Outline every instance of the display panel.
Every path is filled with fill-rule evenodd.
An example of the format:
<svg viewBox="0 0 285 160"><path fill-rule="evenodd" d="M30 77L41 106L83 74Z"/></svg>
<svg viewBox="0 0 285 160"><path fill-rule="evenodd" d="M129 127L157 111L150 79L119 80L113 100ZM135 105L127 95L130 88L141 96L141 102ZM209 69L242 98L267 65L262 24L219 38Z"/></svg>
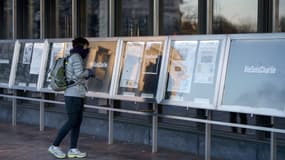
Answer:
<svg viewBox="0 0 285 160"><path fill-rule="evenodd" d="M117 91L117 95L128 96L132 96L144 98L148 98L152 99L156 97L156 94L161 63L164 46L164 41L124 41L123 44L123 48L121 64L120 69L121 69L121 73L119 77L119 81Z"/></svg>
<svg viewBox="0 0 285 160"><path fill-rule="evenodd" d="M283 60L285 56L284 52L285 48L285 38L279 39L255 39L251 38L250 40L244 39L233 39L231 42L226 73L225 82L221 104L223 105L223 109L232 110L237 110L249 113L257 113L269 115L284 115L285 107L285 87L284 83L285 79L285 73L283 69L285 66ZM278 112L283 111L279 114Z"/></svg>
<svg viewBox="0 0 285 160"><path fill-rule="evenodd" d="M44 43L42 42L21 42L20 45L21 45L20 50L19 59L18 59L16 75L15 79L14 88L27 89L35 90L37 86L40 71L42 62L42 58L44 50Z"/></svg>
<svg viewBox="0 0 285 160"><path fill-rule="evenodd" d="M64 56L69 55L69 52L72 47L72 43L68 42L52 42L50 43L49 44L49 50L47 64L45 68L45 76L43 86L44 89L52 90L51 89L49 85L50 85L50 81L49 77L50 71L54 63L57 58L62 58Z"/></svg>
<svg viewBox="0 0 285 160"><path fill-rule="evenodd" d="M199 107L197 108L213 107L215 103L217 96L217 79L219 78L218 73L220 67L222 53L224 49L224 39L210 39L200 40L198 39L188 40L185 38L181 40L178 38L170 41L169 58L167 64L167 68L165 92L163 98L163 103L170 103L175 105L184 106Z"/></svg>
<svg viewBox="0 0 285 160"><path fill-rule="evenodd" d="M13 42L0 42L0 76L0 86L8 86L10 74L11 70L12 62L14 51L14 47L15 43Z"/></svg>
<svg viewBox="0 0 285 160"><path fill-rule="evenodd" d="M113 71L117 46L117 41L91 41L89 46L90 48L90 52L87 60L86 67L87 68L92 69L95 74L95 78L92 78L88 80L88 95L92 95L92 93L96 93L100 92L101 93L105 93L109 94L110 90Z"/></svg>

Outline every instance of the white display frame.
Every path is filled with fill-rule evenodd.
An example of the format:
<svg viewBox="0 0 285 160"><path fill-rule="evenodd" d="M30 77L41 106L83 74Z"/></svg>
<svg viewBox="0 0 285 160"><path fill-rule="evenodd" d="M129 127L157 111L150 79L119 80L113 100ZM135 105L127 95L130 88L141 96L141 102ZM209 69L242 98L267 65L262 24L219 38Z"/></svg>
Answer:
<svg viewBox="0 0 285 160"><path fill-rule="evenodd" d="M285 33L264 33L260 34L256 33L258 34L236 34L228 35L227 39L227 43L225 55L226 58L225 58L223 66L221 83L220 88L218 99L217 109L221 111L234 112L251 114L272 116L281 117L285 117L285 111L282 112L282 111L274 109L270 109L270 106L266 109L259 108L247 106L231 105L226 105L222 104L224 91L224 87L226 78L227 67L229 58L231 43L232 40L268 40L273 39L271 40L281 39L285 39Z"/></svg>
<svg viewBox="0 0 285 160"><path fill-rule="evenodd" d="M46 59L48 43L47 40L33 39L21 39L23 40L18 40L16 41L14 54L12 67L11 71L12 75L11 74L9 88L18 90L33 91L39 91L40 81L40 76L42 72L44 65L44 63ZM44 44L41 58L40 63L42 65L38 66L40 67L39 72L38 79L35 87L31 87L27 86L25 87L17 85L15 85L16 76L19 59L20 53L21 43L42 43Z"/></svg>
<svg viewBox="0 0 285 160"><path fill-rule="evenodd" d="M121 66L123 58L123 48L124 42L142 42L159 41L163 42L163 46L162 57L161 65L162 65L165 58L167 45L168 39L168 37L164 36L157 36L155 37L123 37L119 39L120 43L120 47L117 49L119 49L118 58L116 59L115 70L115 76L113 79L112 86L112 90L111 99L121 100L138 102L157 103L157 98L159 91L159 87L157 89L156 94L157 95L152 98L143 97L139 96L134 96L130 95L130 96L118 94L119 85L120 81L122 66ZM159 82L158 81L158 86L159 86ZM160 75L158 78L160 79ZM161 68L162 70L162 67L160 67ZM160 71L161 74L161 69Z"/></svg>
<svg viewBox="0 0 285 160"><path fill-rule="evenodd" d="M8 89L10 85L11 76L13 75L12 73L13 61L16 55L17 51L16 48L17 50L16 45L16 41L12 40L0 40L0 43L13 43L14 45L13 53L10 54L13 54L11 61L10 73L8 79L8 83L0 83L0 88L3 88Z"/></svg>
<svg viewBox="0 0 285 160"><path fill-rule="evenodd" d="M86 97L95 98L102 98L107 99L111 98L111 94L114 76L115 74L115 68L117 61L118 57L119 58L118 54L118 50L120 46L120 40L119 42L118 38L85 38L90 42L88 43L97 42L116 42L115 60L113 68L111 84L109 91L109 93L96 92L92 92L88 91L86 94ZM51 43L72 43L72 39L47 39L48 45L47 53L46 57L46 61L44 62L44 66L42 71L41 72L41 80L40 84L39 89L41 92L50 93L60 94L64 94L64 92L62 91L60 92L54 91L51 89L44 87L45 77L47 73L46 72L46 67L50 64L47 64L48 62L49 47Z"/></svg>
<svg viewBox="0 0 285 160"><path fill-rule="evenodd" d="M221 74L225 52L226 43L227 37L226 35L196 35L192 36L170 36L168 41L166 58L162 67L160 68L162 68L160 76L160 82L159 86L160 90L159 95L157 101L161 104L168 105L172 105L182 107L196 108L205 109L215 110L217 107L218 94L220 86ZM217 67L217 72L214 95L213 99L213 103L205 104L192 101L186 101L184 100L180 101L169 99L165 99L165 94L167 86L167 77L168 79L167 73L169 61L171 42L174 41L210 41L213 40L219 40L220 42L220 48L219 53L220 57L216 59L219 60Z"/></svg>
<svg viewBox="0 0 285 160"><path fill-rule="evenodd" d="M86 94L87 97L100 98L106 99L110 99L112 97L111 95L114 83L114 81L113 80L116 75L116 67L118 62L119 56L119 51L121 43L120 44L119 38L114 37L112 38L87 38L89 42L89 43L96 42L116 42L115 56L114 60L114 64L112 74L110 85L109 91L108 93L89 91L88 89L88 92Z"/></svg>

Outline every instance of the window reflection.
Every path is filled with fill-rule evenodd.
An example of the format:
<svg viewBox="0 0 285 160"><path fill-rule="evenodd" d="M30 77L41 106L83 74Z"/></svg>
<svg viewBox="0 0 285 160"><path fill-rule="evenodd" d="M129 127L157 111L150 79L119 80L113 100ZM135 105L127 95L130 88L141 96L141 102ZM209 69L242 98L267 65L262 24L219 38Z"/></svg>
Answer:
<svg viewBox="0 0 285 160"><path fill-rule="evenodd" d="M152 35L152 13L151 15L152 9L152 1L150 0L131 0L133 1L125 0L121 0L117 5L119 8L117 15L119 15L118 27L117 34L121 36L141 36Z"/></svg>
<svg viewBox="0 0 285 160"><path fill-rule="evenodd" d="M249 0L251 1L245 0L214 0L213 19L213 33L240 33L253 32L257 32L257 28L258 0Z"/></svg>
<svg viewBox="0 0 285 160"><path fill-rule="evenodd" d="M29 42L25 43L21 43L19 59L18 61L16 75L15 80L15 84L13 84L17 87L24 88L26 89L28 87L32 88L36 88L38 80L40 69L41 60L43 53L44 43L36 43Z"/></svg>
<svg viewBox="0 0 285 160"><path fill-rule="evenodd" d="M9 81L10 71L11 68L13 55L14 43L0 43L0 75L0 85L3 84L8 84Z"/></svg>
<svg viewBox="0 0 285 160"><path fill-rule="evenodd" d="M79 13L78 17L79 25L79 35L81 35L87 37L107 37L108 35L108 0L80 0L79 3L79 9L78 13Z"/></svg>
<svg viewBox="0 0 285 160"><path fill-rule="evenodd" d="M186 34L197 34L198 32L198 0L185 0L179 1L167 0L163 0L162 3L162 14L161 12L162 18L161 33L159 33L165 35Z"/></svg>
<svg viewBox="0 0 285 160"><path fill-rule="evenodd" d="M12 1L10 0L1 0L0 3L0 22L1 26L0 33L0 39L12 39L12 31L13 33L12 27L13 29L12 22Z"/></svg>
<svg viewBox="0 0 285 160"><path fill-rule="evenodd" d="M46 33L45 33L47 38L63 38L72 37L72 0L47 0L49 1L45 1L46 9L46 21L45 25L46 29Z"/></svg>
<svg viewBox="0 0 285 160"><path fill-rule="evenodd" d="M163 42L159 41L149 41L147 42L142 41L138 42L124 42L124 58L121 63L121 72L119 86L118 94L129 96L135 96L147 98L154 98L156 95L157 86L158 82L160 67L162 56L163 46Z"/></svg>
<svg viewBox="0 0 285 160"><path fill-rule="evenodd" d="M279 31L284 32L285 32L285 0L280 0L279 3Z"/></svg>
<svg viewBox="0 0 285 160"><path fill-rule="evenodd" d="M17 0L17 38L40 38L40 0Z"/></svg>
<svg viewBox="0 0 285 160"><path fill-rule="evenodd" d="M115 58L116 50L116 45L117 45L116 41L111 42L100 42L96 41L94 42L90 42L90 48L91 52L89 54L87 61L86 68L92 69L96 76L88 81L88 90L91 92L99 92L108 93L110 89L113 70Z"/></svg>

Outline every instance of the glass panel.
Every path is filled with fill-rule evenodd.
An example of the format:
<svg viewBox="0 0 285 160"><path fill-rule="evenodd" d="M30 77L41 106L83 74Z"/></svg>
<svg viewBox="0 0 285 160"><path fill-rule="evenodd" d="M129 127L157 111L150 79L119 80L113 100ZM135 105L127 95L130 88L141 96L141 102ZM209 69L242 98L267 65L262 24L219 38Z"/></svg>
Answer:
<svg viewBox="0 0 285 160"><path fill-rule="evenodd" d="M0 43L0 76L0 85L8 85L9 81L11 67L12 63L14 47L14 43L10 42L6 42L4 43Z"/></svg>
<svg viewBox="0 0 285 160"><path fill-rule="evenodd" d="M46 10L45 11L46 17L46 21L45 25L46 31L45 33L47 38L63 38L72 37L72 0L47 0L49 1L45 1Z"/></svg>
<svg viewBox="0 0 285 160"><path fill-rule="evenodd" d="M163 42L159 41L152 41L146 42L140 41L142 42L124 42L123 59L121 63L122 67L121 68L121 74L120 78L118 94L129 96L135 96L147 98L154 98L156 95L157 86L158 82L160 68L161 60L163 49Z"/></svg>
<svg viewBox="0 0 285 160"><path fill-rule="evenodd" d="M284 84L285 78L285 74L283 68L285 67L284 60L285 56L284 52L285 48L285 39L280 39L276 40L270 39L272 40L232 40L231 45L225 82L223 99L222 103L225 105L232 105L247 106L255 108L274 109L284 111L285 98L285 88Z"/></svg>
<svg viewBox="0 0 285 160"><path fill-rule="evenodd" d="M79 13L78 17L79 25L79 35L86 37L107 37L108 35L108 10L109 12L108 5L108 0L80 0L79 3L79 9L78 13Z"/></svg>
<svg viewBox="0 0 285 160"><path fill-rule="evenodd" d="M171 47L170 58L168 68L167 87L165 97L165 99L168 99L176 101L191 101L195 103L209 104L213 104L214 94L218 68L219 60L221 49L221 44L219 40L203 40L199 41L171 41Z"/></svg>
<svg viewBox="0 0 285 160"><path fill-rule="evenodd" d="M161 14L162 20L161 19L162 24L161 27L160 34L165 35L187 34L197 34L198 32L198 0L184 0L180 1L170 0L163 0L162 3L162 10Z"/></svg>
<svg viewBox="0 0 285 160"><path fill-rule="evenodd" d="M12 36L13 30L13 26L12 19L13 21L12 14L12 0L1 0L0 3L0 22L1 26L0 33L0 39L11 39L13 38Z"/></svg>
<svg viewBox="0 0 285 160"><path fill-rule="evenodd" d="M121 16L119 18L118 31L117 35L124 36L141 36L152 35L152 29L153 25L152 20L152 3L154 3L150 0L131 0L133 1L125 0L121 0L119 5L120 9L117 14L117 15Z"/></svg>
<svg viewBox="0 0 285 160"><path fill-rule="evenodd" d="M280 21L279 31L284 32L285 32L285 0L279 0L279 23Z"/></svg>
<svg viewBox="0 0 285 160"><path fill-rule="evenodd" d="M88 58L86 68L92 69L95 74L95 79L92 79L94 78L88 80L88 90L91 92L98 92L109 93L114 65L114 61L116 52L116 47L117 43L116 41L114 42L90 42L90 45L91 51Z"/></svg>
<svg viewBox="0 0 285 160"><path fill-rule="evenodd" d="M50 43L49 49L48 60L47 65L45 71L45 79L43 88L47 88L51 89L49 85L50 83L49 74L50 74L49 72L51 69L56 59L56 58L63 57L65 55L69 55L69 52L72 47L72 43L60 42L56 43Z"/></svg>
<svg viewBox="0 0 285 160"><path fill-rule="evenodd" d="M40 0L17 0L17 38L40 38Z"/></svg>
<svg viewBox="0 0 285 160"><path fill-rule="evenodd" d="M219 34L228 33L238 33L257 32L257 28L258 6L258 0L249 0L251 1L245 0L214 0L213 19L213 33Z"/></svg>
<svg viewBox="0 0 285 160"><path fill-rule="evenodd" d="M19 58L17 66L17 69L15 82L15 86L25 89L30 88L36 89L38 78L40 70L41 63L43 51L44 43L22 43L21 45Z"/></svg>

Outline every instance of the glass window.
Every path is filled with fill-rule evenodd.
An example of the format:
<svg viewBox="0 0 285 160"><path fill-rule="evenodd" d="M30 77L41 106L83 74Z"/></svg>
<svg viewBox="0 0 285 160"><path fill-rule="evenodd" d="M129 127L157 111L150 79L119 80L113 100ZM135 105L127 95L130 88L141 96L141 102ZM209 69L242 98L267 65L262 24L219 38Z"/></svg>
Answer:
<svg viewBox="0 0 285 160"><path fill-rule="evenodd" d="M245 0L214 0L213 13L213 33L219 34L228 33L238 33L257 32L257 28L258 6L258 0L249 0L251 1Z"/></svg>
<svg viewBox="0 0 285 160"><path fill-rule="evenodd" d="M96 41L92 42L91 40L89 47L90 45L90 52L88 57L87 64L86 68L92 69L96 76L93 78L88 80L88 90L91 92L96 92L109 93L110 89L113 70L115 58L117 42L115 41Z"/></svg>
<svg viewBox="0 0 285 160"><path fill-rule="evenodd" d="M17 0L17 38L40 38L40 0Z"/></svg>
<svg viewBox="0 0 285 160"><path fill-rule="evenodd" d="M36 43L28 42L26 43L21 43L20 53L18 62L17 67L15 82L15 84L16 88L25 89L36 89L39 75L40 69L43 53L44 43Z"/></svg>
<svg viewBox="0 0 285 160"><path fill-rule="evenodd" d="M12 63L13 53L14 47L14 43L12 42L6 42L4 43L0 43L0 76L0 86L3 85L8 85L10 74L11 67Z"/></svg>
<svg viewBox="0 0 285 160"><path fill-rule="evenodd" d="M45 4L46 7L45 14L46 19L45 24L45 29L46 29L45 33L45 37L48 38L68 38L72 37L72 0L47 0Z"/></svg>
<svg viewBox="0 0 285 160"><path fill-rule="evenodd" d="M167 85L164 99L175 101L179 103L185 101L202 104L208 105L213 103L215 96L215 88L217 76L220 53L221 53L221 44L222 44L220 40L206 40L180 41L176 40L171 42L170 58L168 64Z"/></svg>
<svg viewBox="0 0 285 160"><path fill-rule="evenodd" d="M231 45L229 58L224 89L223 101L222 103L226 105L234 105L252 107L254 112L258 109L272 109L284 111L285 97L284 99L285 88L284 84L285 78L284 70L285 66L284 61L285 56L284 52L285 48L285 39L274 39L269 40L232 40ZM270 115L270 112L266 113Z"/></svg>
<svg viewBox="0 0 285 160"><path fill-rule="evenodd" d="M285 0L280 0L279 3L279 24L280 22L279 27L279 31L284 32L285 32Z"/></svg>
<svg viewBox="0 0 285 160"><path fill-rule="evenodd" d="M178 1L172 0L164 0L160 2L162 3L160 17L162 17L161 21L160 30L160 34L165 35L187 34L197 34L198 32L198 0L182 0Z"/></svg>
<svg viewBox="0 0 285 160"><path fill-rule="evenodd" d="M153 26L152 9L153 4L152 6L153 1L151 0L131 0L133 1L127 0L119 0L117 5L118 9L117 10L117 15L119 15L117 18L117 24L116 22L117 28L117 32L116 34L120 36L141 36L152 35L153 33L153 29L152 31Z"/></svg>
<svg viewBox="0 0 285 160"><path fill-rule="evenodd" d="M134 96L146 98L155 98L156 94L157 87L159 75L163 49L164 43L161 41L125 41L123 45L124 45L123 56L121 63L121 73L119 82L119 86L117 94L127 96Z"/></svg>
<svg viewBox="0 0 285 160"><path fill-rule="evenodd" d="M78 6L79 6L78 11L78 25L79 35L86 37L107 37L108 35L108 0L80 0Z"/></svg>
<svg viewBox="0 0 285 160"><path fill-rule="evenodd" d="M1 0L0 3L0 22L1 26L0 33L0 39L12 39L13 28L12 17L12 0Z"/></svg>

